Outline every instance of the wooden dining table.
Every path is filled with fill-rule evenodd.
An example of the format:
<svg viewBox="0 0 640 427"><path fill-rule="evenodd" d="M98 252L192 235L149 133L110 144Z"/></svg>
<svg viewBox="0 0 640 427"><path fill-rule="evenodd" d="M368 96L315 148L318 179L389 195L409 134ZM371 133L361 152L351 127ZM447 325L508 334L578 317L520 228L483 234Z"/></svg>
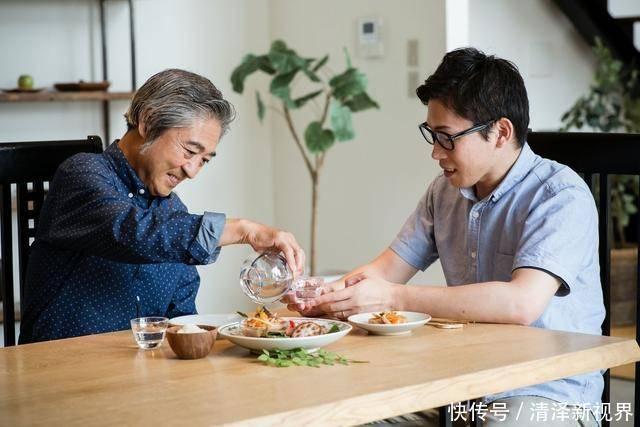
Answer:
<svg viewBox="0 0 640 427"><path fill-rule="evenodd" d="M460 329L441 329L426 325L402 336L375 336L355 327L350 334L325 348L348 358L369 363L315 367L272 367L256 360L256 355L225 340L218 340L207 358L195 360L178 360L167 344L156 350L139 351L129 330L0 349L0 425L15 426L50 425L256 425L352 425L475 398L524 386L607 368L640 360L640 350L635 340L555 331L513 325L469 324Z"/></svg>

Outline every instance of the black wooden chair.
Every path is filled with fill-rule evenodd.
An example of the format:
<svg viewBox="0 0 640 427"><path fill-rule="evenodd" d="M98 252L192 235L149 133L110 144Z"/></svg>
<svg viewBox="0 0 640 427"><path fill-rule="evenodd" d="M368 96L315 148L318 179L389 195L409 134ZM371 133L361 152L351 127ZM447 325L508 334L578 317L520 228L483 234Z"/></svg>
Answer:
<svg viewBox="0 0 640 427"><path fill-rule="evenodd" d="M544 157L564 164L581 174L588 186L594 190L596 183L599 188L598 202L599 206L599 255L602 287L606 314L602 327L603 335L610 335L611 329L610 321L611 317L610 281L611 263L610 255L613 236L610 209L610 175L633 175L640 176L640 134L582 133L542 132L529 133L528 142L534 152ZM640 314L637 303L640 299L640 289L636 280L636 340L640 343ZM610 374L608 369L605 374L605 387L603 395L603 403L610 403ZM636 377L634 403L636 412L640 407L640 384ZM640 426L640 420L634 416L634 426ZM635 366L636 376L640 371L640 361ZM636 235L640 243L640 222ZM636 271L640 272L640 262L638 262ZM609 422L603 421L603 426L608 426ZM640 214L636 214L636 218L640 221ZM637 206L640 213L640 199ZM593 178L598 177L598 182Z"/></svg>
<svg viewBox="0 0 640 427"><path fill-rule="evenodd" d="M14 275L13 270L14 263L12 226L15 215L17 224L17 263L19 277L17 282L20 293L21 313L23 300L22 296L29 250L35 236L41 208L47 191L48 185L59 165L65 160L75 154L82 152L99 153L103 151L102 140L97 136L89 136L83 140L0 143L0 294L3 311L4 345L9 346L15 345ZM16 209L14 214L12 200L12 188L15 188Z"/></svg>

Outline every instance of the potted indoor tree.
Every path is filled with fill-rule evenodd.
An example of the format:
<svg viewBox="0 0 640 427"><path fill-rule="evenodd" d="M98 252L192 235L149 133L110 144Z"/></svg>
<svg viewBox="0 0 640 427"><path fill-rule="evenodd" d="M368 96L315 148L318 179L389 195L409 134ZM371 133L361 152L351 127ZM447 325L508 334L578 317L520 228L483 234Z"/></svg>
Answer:
<svg viewBox="0 0 640 427"><path fill-rule="evenodd" d="M272 42L269 52L261 55L247 54L231 74L231 81L235 92L243 94L245 79L254 73L261 72L270 76L269 92L276 101L275 105L267 107L260 92L256 92L257 117L262 121L268 108L277 111L285 121L311 179L311 227L310 274L315 276L317 267L316 242L317 244L319 179L325 160L326 154L336 141L344 142L354 138L355 134L352 122L352 113L378 107L377 103L366 93L367 79L363 73L353 66L346 50L346 69L338 74L329 74L325 67L329 59L328 55L318 58L302 57L280 40ZM297 129L292 116L292 112L306 107L314 103L318 106L319 115L307 123L303 132ZM309 87L308 91L302 94L294 94L293 85Z"/></svg>
<svg viewBox="0 0 640 427"><path fill-rule="evenodd" d="M596 39L596 43L593 49L597 62L594 80L587 94L578 99L570 109L562 116L563 130L587 128L591 131L633 133L640 132L640 97L638 93L639 71L632 67L625 67L621 61L615 58L610 50L600 39ZM636 205L639 194L639 185L637 177L624 175L611 176L611 213L614 229L613 249L611 253L612 281L612 320L615 324L630 324L634 322L637 246L631 242L634 234L629 232L630 219L637 211Z"/></svg>

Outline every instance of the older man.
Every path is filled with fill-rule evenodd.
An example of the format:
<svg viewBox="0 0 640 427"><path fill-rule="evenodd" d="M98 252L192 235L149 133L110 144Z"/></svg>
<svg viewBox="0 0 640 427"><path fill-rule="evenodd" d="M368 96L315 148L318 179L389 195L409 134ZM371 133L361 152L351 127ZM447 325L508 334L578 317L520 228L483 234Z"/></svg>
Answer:
<svg viewBox="0 0 640 427"><path fill-rule="evenodd" d="M193 73L175 69L161 72L153 76L139 89L126 115L127 131L123 137L108 147L103 154L78 154L62 164L54 177L42 211L37 236L32 247L28 265L20 343L24 343L126 329L130 319L137 315L136 300L140 299L140 316L159 315L170 317L195 313L195 297L200 284L195 265L214 263L222 246L239 243L249 244L256 250L281 250L293 270L302 270L304 254L292 234L243 219L229 219L220 213L190 214L173 189L185 179L193 179L203 167L215 157L218 143L234 116L233 107L208 79Z"/></svg>

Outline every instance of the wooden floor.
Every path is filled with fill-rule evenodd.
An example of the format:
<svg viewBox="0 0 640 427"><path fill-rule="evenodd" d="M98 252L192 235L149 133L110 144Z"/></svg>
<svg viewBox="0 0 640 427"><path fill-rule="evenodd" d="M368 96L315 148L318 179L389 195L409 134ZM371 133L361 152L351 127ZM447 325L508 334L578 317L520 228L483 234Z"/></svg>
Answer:
<svg viewBox="0 0 640 427"><path fill-rule="evenodd" d="M613 377L633 380L635 376L634 373L634 364L630 364L617 367L611 369L611 376ZM635 339L636 334L636 330L635 326L625 326L621 327L612 327L611 334L613 336L619 337L630 338Z"/></svg>

